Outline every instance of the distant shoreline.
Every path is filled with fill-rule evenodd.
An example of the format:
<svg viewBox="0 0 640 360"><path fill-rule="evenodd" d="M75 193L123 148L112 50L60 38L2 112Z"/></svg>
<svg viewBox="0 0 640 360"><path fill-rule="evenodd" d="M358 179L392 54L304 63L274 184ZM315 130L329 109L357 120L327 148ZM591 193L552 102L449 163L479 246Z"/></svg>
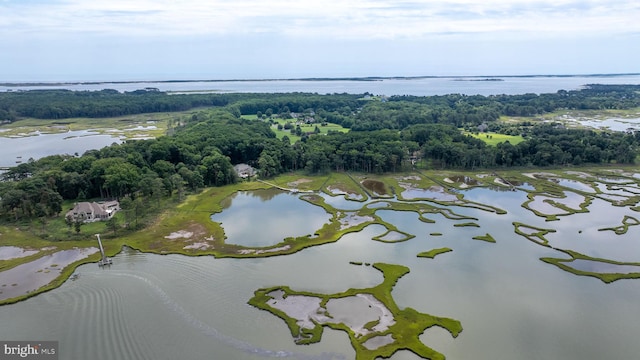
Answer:
<svg viewBox="0 0 640 360"><path fill-rule="evenodd" d="M299 81L361 81L365 82L372 81L397 80L443 79L451 79L455 81L503 81L503 78L570 78L608 77L639 76L640 73L616 73L614 74L564 74L554 75L550 74L514 75L482 75L464 76L460 75L450 76L433 76L429 75L421 76L402 76L358 77L320 77L298 78L275 78L269 79L265 78L251 79L185 79L163 80L133 80L111 81L54 81L50 82L44 81L4 82L0 82L0 86L9 87L36 86L100 85L107 84L155 84L178 83L194 83L198 82L211 83L244 82L266 82Z"/></svg>
<svg viewBox="0 0 640 360"><path fill-rule="evenodd" d="M493 77L489 78L458 78L451 80L454 81L490 81L488 82L495 81L504 81L504 79L497 77Z"/></svg>

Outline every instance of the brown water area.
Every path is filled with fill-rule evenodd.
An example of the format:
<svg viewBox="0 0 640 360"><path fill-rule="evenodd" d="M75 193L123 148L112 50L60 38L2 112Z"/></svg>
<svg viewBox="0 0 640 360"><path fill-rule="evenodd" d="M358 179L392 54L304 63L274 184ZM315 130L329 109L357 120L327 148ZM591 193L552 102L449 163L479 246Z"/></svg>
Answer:
<svg viewBox="0 0 640 360"><path fill-rule="evenodd" d="M382 196L387 195L387 191L385 186L383 182L376 180L368 179L366 179L362 181L362 185L368 190L373 192L375 195Z"/></svg>

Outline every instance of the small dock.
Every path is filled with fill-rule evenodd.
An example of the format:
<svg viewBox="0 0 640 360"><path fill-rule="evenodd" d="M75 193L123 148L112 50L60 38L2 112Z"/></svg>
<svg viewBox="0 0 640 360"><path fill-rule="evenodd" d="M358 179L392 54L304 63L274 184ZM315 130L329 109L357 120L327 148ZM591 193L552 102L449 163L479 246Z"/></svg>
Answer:
<svg viewBox="0 0 640 360"><path fill-rule="evenodd" d="M99 234L94 235L97 237L102 257L98 264L100 267L109 266L112 264L112 259L106 256L103 247Z"/></svg>
<svg viewBox="0 0 640 360"><path fill-rule="evenodd" d="M364 192L369 199L377 199L378 197L370 193L368 189L367 189L357 180L349 173L347 171L345 174Z"/></svg>
<svg viewBox="0 0 640 360"><path fill-rule="evenodd" d="M503 182L509 186L511 191L516 191L516 189L515 185L514 185L504 178L500 176L497 172L493 172L492 175L498 178Z"/></svg>
<svg viewBox="0 0 640 360"><path fill-rule="evenodd" d="M303 190L287 188L271 183L258 179L255 180L257 181L266 184L270 186L281 190L290 192L295 193L312 193L315 191L309 190Z"/></svg>

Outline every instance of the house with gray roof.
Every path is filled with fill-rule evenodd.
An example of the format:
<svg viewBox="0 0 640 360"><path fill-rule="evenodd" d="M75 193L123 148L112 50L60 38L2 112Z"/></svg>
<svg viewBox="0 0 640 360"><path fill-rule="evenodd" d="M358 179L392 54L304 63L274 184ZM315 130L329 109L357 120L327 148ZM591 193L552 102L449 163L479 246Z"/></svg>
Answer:
<svg viewBox="0 0 640 360"><path fill-rule="evenodd" d="M234 169L239 178L245 179L250 178L256 175L257 172L254 168L247 164L238 164L234 166Z"/></svg>
<svg viewBox="0 0 640 360"><path fill-rule="evenodd" d="M118 201L108 201L106 202L79 202L74 205L74 208L67 212L65 216L72 221L81 221L86 223L91 222L108 220L120 209Z"/></svg>

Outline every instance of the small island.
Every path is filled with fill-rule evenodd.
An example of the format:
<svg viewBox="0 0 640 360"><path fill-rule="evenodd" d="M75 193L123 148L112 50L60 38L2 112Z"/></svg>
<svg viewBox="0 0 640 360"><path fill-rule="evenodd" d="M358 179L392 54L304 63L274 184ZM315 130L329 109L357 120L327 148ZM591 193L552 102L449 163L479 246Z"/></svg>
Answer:
<svg viewBox="0 0 640 360"><path fill-rule="evenodd" d="M398 279L411 271L406 266L376 263L371 266L383 273L384 281L373 288L361 289L350 289L344 292L328 295L293 290L286 286L281 286L258 289L248 303L260 309L268 311L284 320L287 324L296 344L308 344L320 342L324 326L334 329L345 331L348 335L352 345L356 352L356 359L366 359L387 358L401 350L408 350L425 359L444 360L445 356L423 344L419 337L426 330L434 326L439 326L449 331L453 337L457 337L462 330L460 321L421 313L411 308L400 309L393 299L391 292ZM357 311L353 311L354 305L359 306Z"/></svg>
<svg viewBox="0 0 640 360"><path fill-rule="evenodd" d="M430 258L432 259L441 254L442 254L453 251L452 249L448 248L443 248L434 249L424 252L419 253L416 257Z"/></svg>

